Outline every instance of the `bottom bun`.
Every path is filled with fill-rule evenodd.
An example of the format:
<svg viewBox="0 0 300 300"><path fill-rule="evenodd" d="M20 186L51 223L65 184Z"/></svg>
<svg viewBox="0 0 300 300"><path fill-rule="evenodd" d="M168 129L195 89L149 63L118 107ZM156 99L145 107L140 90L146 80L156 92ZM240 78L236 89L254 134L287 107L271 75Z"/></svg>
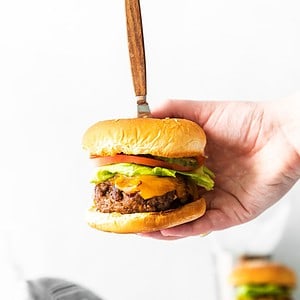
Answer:
<svg viewBox="0 0 300 300"><path fill-rule="evenodd" d="M116 213L102 213L96 210L95 207L91 207L88 211L86 216L87 222L91 227L102 231L118 233L139 233L156 231L172 227L192 221L204 215L206 208L206 203L203 197L200 199L176 209L160 212L150 212L126 214Z"/></svg>

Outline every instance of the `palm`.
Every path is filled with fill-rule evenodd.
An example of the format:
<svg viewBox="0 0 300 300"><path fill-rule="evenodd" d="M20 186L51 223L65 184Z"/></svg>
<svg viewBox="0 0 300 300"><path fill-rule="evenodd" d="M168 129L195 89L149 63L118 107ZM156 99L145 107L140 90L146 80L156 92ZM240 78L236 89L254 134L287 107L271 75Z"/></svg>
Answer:
<svg viewBox="0 0 300 300"><path fill-rule="evenodd" d="M268 121L269 116L265 115L261 106L247 103L246 105L236 104L227 104L222 110L220 115L217 109L203 125L209 134L207 147L208 165L216 173L216 184L214 192L208 196L208 208L215 211L221 217L216 219L217 223L214 228L219 229L245 222L255 217L281 197L284 192L288 190L293 183L293 180L281 181L277 175L287 174L287 179L292 170L284 169L283 158L287 151L286 145L276 142L282 139L280 130L278 125ZM277 143L277 149L273 149ZM269 150L271 146L273 150ZM235 110L232 109L236 106Z"/></svg>
<svg viewBox="0 0 300 300"><path fill-rule="evenodd" d="M208 135L207 154L209 158L207 164L216 173L216 184L214 192L210 195L207 195L208 199L208 208L216 211L221 216L216 220L223 220L217 226L221 228L229 225L228 222L233 223L241 222L257 214L256 207L261 207L254 204L258 199L257 193L261 193L257 190L259 182L257 182L256 173L255 169L258 152L261 148L256 144L257 138L261 129L261 122L257 121L250 133L248 123L252 122L251 118L247 120L246 116L239 119L238 124L234 124L232 132L225 128L231 128L228 123L233 121L233 114L224 110L220 116L216 111L203 126L210 133L213 129L222 128L224 130L217 130ZM243 112L236 112L238 116ZM256 117L257 120L261 117Z"/></svg>

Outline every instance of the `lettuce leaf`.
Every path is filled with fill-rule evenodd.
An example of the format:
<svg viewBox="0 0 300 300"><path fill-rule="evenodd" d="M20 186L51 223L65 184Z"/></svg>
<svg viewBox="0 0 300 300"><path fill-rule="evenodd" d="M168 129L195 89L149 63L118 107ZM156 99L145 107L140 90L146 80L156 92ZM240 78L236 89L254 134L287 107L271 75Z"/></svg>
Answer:
<svg viewBox="0 0 300 300"><path fill-rule="evenodd" d="M176 177L176 173L186 176L193 180L198 185L205 188L208 191L213 189L214 183L214 173L204 166L202 166L192 172L187 172L177 171L165 168L157 167L152 168L152 167L145 166L129 163L117 163L119 164L114 164L98 167L91 181L92 183L97 184L105 181L113 177L117 174L121 174L127 176L147 175L158 176L163 176Z"/></svg>
<svg viewBox="0 0 300 300"><path fill-rule="evenodd" d="M249 285L242 285L237 288L237 295L239 296L248 297L251 299L253 298L251 297L268 296L288 296L290 293L289 289L276 285L269 284L261 285L253 285L247 284Z"/></svg>

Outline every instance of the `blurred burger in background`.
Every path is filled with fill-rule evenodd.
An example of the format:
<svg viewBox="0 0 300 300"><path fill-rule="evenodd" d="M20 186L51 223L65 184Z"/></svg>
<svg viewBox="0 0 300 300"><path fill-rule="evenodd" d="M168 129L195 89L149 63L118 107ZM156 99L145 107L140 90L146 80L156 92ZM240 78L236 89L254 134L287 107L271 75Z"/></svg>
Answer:
<svg viewBox="0 0 300 300"><path fill-rule="evenodd" d="M297 281L295 272L287 266L277 262L272 261L269 257L248 257L246 256L241 258L231 273L229 279L230 283L235 287L236 295L236 300L293 300L292 293L296 286Z"/></svg>
<svg viewBox="0 0 300 300"><path fill-rule="evenodd" d="M88 151L91 160L96 167L91 181L95 186L92 206L87 213L87 221L90 226L102 231L121 233L135 233L155 231L192 221L202 216L206 210L206 203L203 197L204 193L214 188L214 174L204 166L205 156L206 135L199 125L189 120L170 118L163 119L145 118L132 118L101 121L91 126L85 133L83 137L83 148Z"/></svg>

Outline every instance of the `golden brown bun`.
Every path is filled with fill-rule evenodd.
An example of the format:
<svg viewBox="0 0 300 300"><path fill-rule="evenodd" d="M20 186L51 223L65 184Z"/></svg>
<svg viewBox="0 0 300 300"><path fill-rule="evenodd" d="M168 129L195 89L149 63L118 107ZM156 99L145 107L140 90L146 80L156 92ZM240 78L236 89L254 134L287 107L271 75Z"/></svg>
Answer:
<svg viewBox="0 0 300 300"><path fill-rule="evenodd" d="M294 288L297 281L296 276L292 269L278 263L270 261L257 259L258 260L254 260L244 261L238 264L234 269L230 275L229 279L231 283L236 286L247 284L272 284Z"/></svg>
<svg viewBox="0 0 300 300"><path fill-rule="evenodd" d="M163 212L151 212L127 214L113 213L103 213L96 211L94 207L90 208L87 213L87 223L94 228L102 231L118 233L138 233L155 231L172 227L195 220L203 215L206 210L206 201L202 198L198 200L185 205L180 208Z"/></svg>
<svg viewBox="0 0 300 300"><path fill-rule="evenodd" d="M137 155L140 154L150 154L155 156L170 157L185 157L203 155L206 142L206 137L204 132L199 125L191 121L183 119L168 118L164 119L144 118L134 118L130 119L120 119L101 121L90 127L84 134L82 143L84 149L88 150L91 155L108 156L112 156L120 153Z"/></svg>

